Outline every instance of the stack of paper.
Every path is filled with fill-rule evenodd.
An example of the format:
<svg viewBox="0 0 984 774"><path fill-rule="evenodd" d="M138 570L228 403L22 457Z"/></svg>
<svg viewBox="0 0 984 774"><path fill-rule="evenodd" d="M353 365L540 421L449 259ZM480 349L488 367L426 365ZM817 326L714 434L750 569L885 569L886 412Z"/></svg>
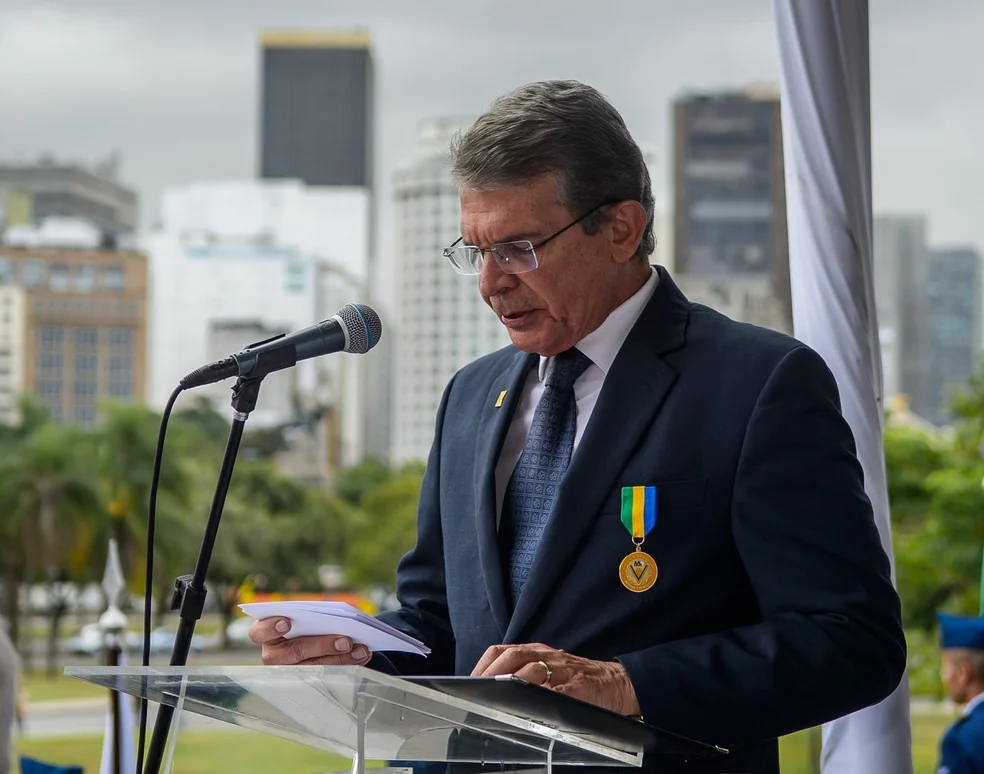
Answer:
<svg viewBox="0 0 984 774"><path fill-rule="evenodd" d="M283 602L264 602L240 604L240 609L246 614L257 619L283 617L291 620L291 628L284 638L289 639L301 636L318 635L340 635L349 637L355 643L364 645L372 651L397 651L427 655L431 651L422 642L366 614L347 603L330 601L287 601Z"/></svg>

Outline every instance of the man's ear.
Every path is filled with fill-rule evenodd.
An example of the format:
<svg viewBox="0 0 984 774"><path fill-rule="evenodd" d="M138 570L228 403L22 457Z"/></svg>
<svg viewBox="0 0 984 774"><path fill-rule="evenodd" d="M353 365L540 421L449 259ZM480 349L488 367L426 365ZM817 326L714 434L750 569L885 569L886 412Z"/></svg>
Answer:
<svg viewBox="0 0 984 774"><path fill-rule="evenodd" d="M639 202L629 200L625 200L611 206L610 212L611 240L612 256L616 262L623 263L634 259L637 250L643 238L647 224L647 216L645 210Z"/></svg>

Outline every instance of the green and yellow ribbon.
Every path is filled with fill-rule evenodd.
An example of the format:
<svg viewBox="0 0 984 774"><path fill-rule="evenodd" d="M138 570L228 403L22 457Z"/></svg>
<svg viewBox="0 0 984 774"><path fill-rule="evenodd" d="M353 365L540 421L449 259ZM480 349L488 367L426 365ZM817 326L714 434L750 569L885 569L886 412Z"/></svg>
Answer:
<svg viewBox="0 0 984 774"><path fill-rule="evenodd" d="M633 541L637 546L641 544L655 525L657 518L657 492L655 486L622 487L621 521L632 537Z"/></svg>

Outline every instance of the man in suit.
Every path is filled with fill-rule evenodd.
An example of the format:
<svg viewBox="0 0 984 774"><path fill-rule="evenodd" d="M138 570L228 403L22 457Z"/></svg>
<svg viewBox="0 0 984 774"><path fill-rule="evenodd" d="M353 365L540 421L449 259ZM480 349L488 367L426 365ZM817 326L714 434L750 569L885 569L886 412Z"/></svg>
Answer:
<svg viewBox="0 0 984 774"><path fill-rule="evenodd" d="M444 252L456 272L478 275L480 293L508 331L513 345L471 363L456 374L444 392L420 498L417 544L398 567L399 610L382 616L433 649L428 659L400 654L373 655L344 637L283 638L291 622L278 618L254 623L251 632L267 663L364 664L398 674L515 675L689 737L733 748L733 755L700 771L778 772L777 737L854 711L885 698L898 685L906 660L899 605L866 496L850 430L841 416L835 382L819 355L788 336L738 323L686 300L666 271L647 262L654 248L652 191L644 158L618 113L596 90L574 81L529 84L498 100L457 143L452 155L461 204L461 238Z"/></svg>
<svg viewBox="0 0 984 774"><path fill-rule="evenodd" d="M948 729L941 742L938 774L984 774L984 617L963 617L939 614L941 642L941 677L949 698L956 703L966 705L960 718Z"/></svg>

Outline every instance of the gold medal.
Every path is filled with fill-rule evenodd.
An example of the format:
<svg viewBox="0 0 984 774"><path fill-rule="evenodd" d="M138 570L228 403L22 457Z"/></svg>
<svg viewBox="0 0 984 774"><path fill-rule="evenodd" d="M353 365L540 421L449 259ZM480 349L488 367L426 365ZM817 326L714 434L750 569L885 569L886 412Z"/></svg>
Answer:
<svg viewBox="0 0 984 774"><path fill-rule="evenodd" d="M639 549L622 559L619 570L619 576L623 586L631 592L644 592L651 588L657 580L658 574L657 565L653 557Z"/></svg>
<svg viewBox="0 0 984 774"><path fill-rule="evenodd" d="M651 588L657 580L658 572L657 565L653 557L642 551L641 546L656 523L657 499L655 486L622 487L622 507L620 517L623 524L631 536L636 550L624 558L620 564L619 577L624 587L633 592L644 592Z"/></svg>

